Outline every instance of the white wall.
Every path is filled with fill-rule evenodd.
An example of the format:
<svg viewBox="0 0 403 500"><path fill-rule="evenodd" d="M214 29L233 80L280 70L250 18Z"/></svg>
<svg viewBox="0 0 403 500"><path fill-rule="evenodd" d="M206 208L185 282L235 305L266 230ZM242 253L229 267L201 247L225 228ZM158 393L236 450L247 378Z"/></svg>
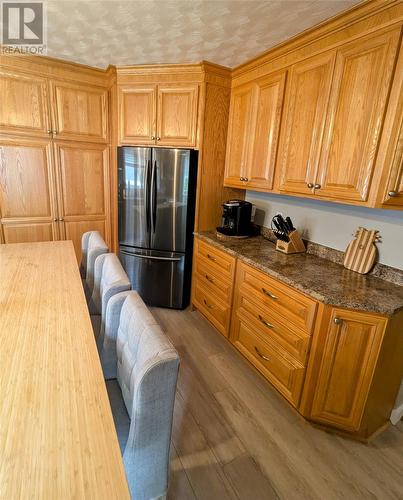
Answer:
<svg viewBox="0 0 403 500"><path fill-rule="evenodd" d="M353 238L353 234L358 227L362 226L368 229L378 229L382 237L382 243L377 244L379 252L379 262L396 268L403 269L403 211L393 211L351 206L287 196L246 191L246 199L257 206L255 223L269 227L272 218L278 211L291 217L295 225L302 233L305 239L339 250L344 251L349 243Z"/></svg>

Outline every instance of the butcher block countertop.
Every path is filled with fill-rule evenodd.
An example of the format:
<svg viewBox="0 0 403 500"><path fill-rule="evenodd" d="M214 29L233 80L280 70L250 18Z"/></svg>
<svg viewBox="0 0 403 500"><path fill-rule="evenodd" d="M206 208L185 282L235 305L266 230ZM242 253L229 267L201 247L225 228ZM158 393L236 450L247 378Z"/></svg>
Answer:
<svg viewBox="0 0 403 500"><path fill-rule="evenodd" d="M267 239L261 236L257 236L249 238L224 241L218 239L214 231L195 233L200 239L236 257L240 260L323 303L335 306L375 313L391 316L403 309L403 287L370 275L363 275L346 269L341 265L333 262L307 253L287 255L275 250L275 245Z"/></svg>

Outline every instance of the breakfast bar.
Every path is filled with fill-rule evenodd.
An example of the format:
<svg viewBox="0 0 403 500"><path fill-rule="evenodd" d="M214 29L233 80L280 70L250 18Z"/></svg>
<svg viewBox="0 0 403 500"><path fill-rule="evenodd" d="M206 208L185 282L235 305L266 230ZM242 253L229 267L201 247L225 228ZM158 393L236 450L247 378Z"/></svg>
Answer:
<svg viewBox="0 0 403 500"><path fill-rule="evenodd" d="M109 402L72 242L68 241L10 244L0 246L0 433L0 498L40 498L44 499L67 498L129 498L128 488Z"/></svg>

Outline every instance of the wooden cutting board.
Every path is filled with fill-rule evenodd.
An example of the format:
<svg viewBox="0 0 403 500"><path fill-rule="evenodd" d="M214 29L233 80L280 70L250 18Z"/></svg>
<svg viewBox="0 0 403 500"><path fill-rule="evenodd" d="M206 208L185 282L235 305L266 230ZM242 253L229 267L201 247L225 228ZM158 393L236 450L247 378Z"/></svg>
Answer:
<svg viewBox="0 0 403 500"><path fill-rule="evenodd" d="M373 266L377 255L377 248L375 243L379 238L379 230L368 230L362 227L359 227L355 235L355 239L349 244L345 252L344 263L344 267L353 271L363 274L365 274L369 272Z"/></svg>

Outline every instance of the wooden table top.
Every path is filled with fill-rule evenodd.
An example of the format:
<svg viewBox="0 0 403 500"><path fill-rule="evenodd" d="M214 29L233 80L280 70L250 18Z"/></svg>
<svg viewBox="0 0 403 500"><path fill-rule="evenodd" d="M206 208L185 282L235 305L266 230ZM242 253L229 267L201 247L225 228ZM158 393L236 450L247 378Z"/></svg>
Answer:
<svg viewBox="0 0 403 500"><path fill-rule="evenodd" d="M94 498L129 498L127 483L107 393L72 243L67 241L0 245L0 498L15 499L20 498L40 499Z"/></svg>

